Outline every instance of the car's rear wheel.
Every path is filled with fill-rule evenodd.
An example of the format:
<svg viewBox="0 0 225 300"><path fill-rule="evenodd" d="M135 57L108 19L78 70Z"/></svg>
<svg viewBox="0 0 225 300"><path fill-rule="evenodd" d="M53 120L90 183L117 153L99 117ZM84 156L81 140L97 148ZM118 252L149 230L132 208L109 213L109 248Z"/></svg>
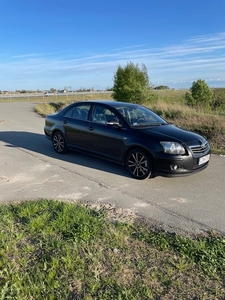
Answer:
<svg viewBox="0 0 225 300"><path fill-rule="evenodd" d="M134 149L133 149L127 154L126 159L126 167L128 171L134 178L139 179L145 179L150 177L151 175L152 177L153 167L152 162L150 158L147 153L144 150L136 148Z"/></svg>
<svg viewBox="0 0 225 300"><path fill-rule="evenodd" d="M54 149L57 153L62 154L66 153L68 149L67 146L66 141L64 135L60 132L58 131L53 134L52 141Z"/></svg>

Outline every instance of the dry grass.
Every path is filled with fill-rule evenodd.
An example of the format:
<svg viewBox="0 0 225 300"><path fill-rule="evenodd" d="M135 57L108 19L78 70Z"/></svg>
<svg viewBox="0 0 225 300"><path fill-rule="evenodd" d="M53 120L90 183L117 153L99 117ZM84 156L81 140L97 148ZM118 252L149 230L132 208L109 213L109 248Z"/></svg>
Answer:
<svg viewBox="0 0 225 300"><path fill-rule="evenodd" d="M158 102L150 107L154 111L160 115L167 120L167 121L185 129L190 130L197 132L206 136L209 141L214 152L225 153L225 117L217 112L209 111L206 112L202 109L194 109L180 103L170 103L162 101L158 101Z"/></svg>

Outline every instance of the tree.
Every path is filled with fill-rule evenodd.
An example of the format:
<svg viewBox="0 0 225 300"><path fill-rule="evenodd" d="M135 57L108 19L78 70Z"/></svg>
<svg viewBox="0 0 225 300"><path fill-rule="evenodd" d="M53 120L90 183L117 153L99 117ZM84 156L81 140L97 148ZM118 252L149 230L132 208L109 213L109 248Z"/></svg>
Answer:
<svg viewBox="0 0 225 300"><path fill-rule="evenodd" d="M164 85L159 85L161 86L157 86L153 89L158 90L162 90L169 89L169 87Z"/></svg>
<svg viewBox="0 0 225 300"><path fill-rule="evenodd" d="M123 69L120 65L114 75L114 85L112 89L113 92L112 95L114 99L124 102L128 102L141 104L152 101L156 99L156 95L152 93L146 66L143 64L140 70L138 64L136 65L130 62Z"/></svg>
<svg viewBox="0 0 225 300"><path fill-rule="evenodd" d="M199 80L193 82L191 89L190 87L190 92L187 92L185 96L185 98L187 105L189 105L193 107L209 107L211 99L212 99L213 93L209 87L204 80L199 79Z"/></svg>
<svg viewBox="0 0 225 300"><path fill-rule="evenodd" d="M50 88L49 92L50 90L50 93L55 93L56 91L56 89L54 88Z"/></svg>

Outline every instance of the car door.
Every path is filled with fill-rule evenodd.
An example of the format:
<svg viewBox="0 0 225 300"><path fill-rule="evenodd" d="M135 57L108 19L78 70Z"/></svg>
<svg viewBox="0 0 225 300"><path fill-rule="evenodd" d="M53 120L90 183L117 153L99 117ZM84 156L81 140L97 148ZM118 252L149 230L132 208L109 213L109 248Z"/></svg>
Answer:
<svg viewBox="0 0 225 300"><path fill-rule="evenodd" d="M101 105L95 105L92 110L91 117L91 121L89 125L87 136L87 146L88 150L94 153L104 157L118 161L121 160L123 144L123 129L118 126L119 120L118 118L112 110ZM110 121L118 123L114 126L106 123Z"/></svg>
<svg viewBox="0 0 225 300"><path fill-rule="evenodd" d="M88 120L88 116L91 104L79 104L74 106L68 111L66 113L63 117L63 123L66 139L69 147L72 147L80 149L86 149L87 145L87 137L88 125L89 121Z"/></svg>

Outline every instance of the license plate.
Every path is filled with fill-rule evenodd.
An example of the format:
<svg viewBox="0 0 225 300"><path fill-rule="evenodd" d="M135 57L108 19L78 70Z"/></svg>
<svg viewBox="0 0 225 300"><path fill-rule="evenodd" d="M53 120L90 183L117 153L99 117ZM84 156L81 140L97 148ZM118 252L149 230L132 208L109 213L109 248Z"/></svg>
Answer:
<svg viewBox="0 0 225 300"><path fill-rule="evenodd" d="M209 154L205 156L204 156L200 158L199 157L198 165L204 164L204 163L208 162L210 158L210 154Z"/></svg>

